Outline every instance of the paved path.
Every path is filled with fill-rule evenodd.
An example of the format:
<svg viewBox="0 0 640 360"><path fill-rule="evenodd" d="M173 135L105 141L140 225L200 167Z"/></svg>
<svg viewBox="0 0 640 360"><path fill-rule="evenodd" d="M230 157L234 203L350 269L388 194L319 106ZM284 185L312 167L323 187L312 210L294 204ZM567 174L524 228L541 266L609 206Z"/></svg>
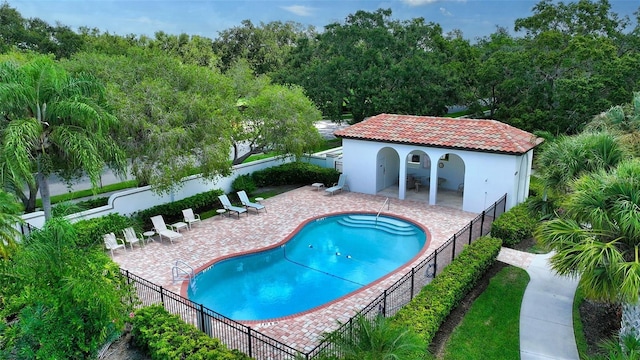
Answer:
<svg viewBox="0 0 640 360"><path fill-rule="evenodd" d="M530 277L530 281L525 291L521 307L520 320L520 348L521 360L540 360L557 359L578 360L579 358L574 336L572 314L574 296L578 281L564 276L559 276L550 268L549 259L553 253L538 255L530 254L506 248L502 248L497 260L525 269Z"/></svg>

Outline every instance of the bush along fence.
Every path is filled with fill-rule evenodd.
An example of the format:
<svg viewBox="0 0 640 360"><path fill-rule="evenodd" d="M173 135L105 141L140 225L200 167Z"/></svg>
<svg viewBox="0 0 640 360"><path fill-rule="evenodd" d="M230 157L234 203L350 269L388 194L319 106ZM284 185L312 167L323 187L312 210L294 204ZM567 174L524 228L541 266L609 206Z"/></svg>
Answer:
<svg viewBox="0 0 640 360"><path fill-rule="evenodd" d="M192 324L211 337L218 339L230 348L238 350L257 360L268 359L276 360L295 359L315 359L323 353L336 351L328 341L322 342L310 351L304 352L261 333L247 326L226 317L135 275L121 269L121 273L136 290L137 298L129 300L137 306L145 306L160 304L170 313L178 315L186 322ZM408 303L448 265L463 251L464 246L489 233L494 220L505 212L506 206L506 194L475 218L446 242L387 289L378 297L360 311L359 315L369 318L380 315L387 317L393 316ZM348 321L334 332L349 332L352 321Z"/></svg>

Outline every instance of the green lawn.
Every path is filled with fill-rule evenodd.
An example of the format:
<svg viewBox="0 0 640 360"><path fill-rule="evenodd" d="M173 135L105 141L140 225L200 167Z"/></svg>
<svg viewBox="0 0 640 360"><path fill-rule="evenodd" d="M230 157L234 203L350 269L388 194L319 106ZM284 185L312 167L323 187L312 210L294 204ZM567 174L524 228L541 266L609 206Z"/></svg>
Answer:
<svg viewBox="0 0 640 360"><path fill-rule="evenodd" d="M64 194L59 195L55 195L51 197L51 203L54 204L71 200L97 195L104 193L137 187L137 180L124 181L124 182L106 185L95 190L95 195L92 189L81 190ZM41 199L36 199L36 207L42 207L42 203Z"/></svg>
<svg viewBox="0 0 640 360"><path fill-rule="evenodd" d="M454 331L446 345L443 358L447 360L455 360L488 359L497 360L501 359L510 360L520 358L519 334L520 308L525 289L529 281L529 277L525 270L516 267L508 266L503 269L491 279L489 286L475 301L461 323Z"/></svg>

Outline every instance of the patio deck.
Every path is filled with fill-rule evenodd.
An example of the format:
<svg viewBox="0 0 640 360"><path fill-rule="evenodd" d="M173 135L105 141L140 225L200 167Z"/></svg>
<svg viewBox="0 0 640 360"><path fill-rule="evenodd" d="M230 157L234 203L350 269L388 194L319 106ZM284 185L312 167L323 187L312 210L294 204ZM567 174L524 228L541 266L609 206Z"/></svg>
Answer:
<svg viewBox="0 0 640 360"><path fill-rule="evenodd" d="M113 259L124 269L176 293L181 293L182 283L172 283L171 266L178 259L187 263L195 269L205 266L215 259L268 247L283 241L305 220L323 215L344 212L378 212L387 197L348 192L343 192L330 196L310 186L305 186L262 201L269 213L261 212L258 216L254 212L238 217L217 216L204 220L189 231L183 231L184 239L174 241L173 246L167 241L161 242L158 238L141 249L117 251ZM449 239L453 234L471 221L477 214L439 205L430 206L423 201L391 199L389 210L386 205L381 213L407 218L421 224L428 229L429 245L417 260L392 274L354 293L315 310L299 315L259 322L246 323L256 330L300 350L307 351L317 345L320 334L337 328L337 321L345 322L359 310L370 302L420 261Z"/></svg>

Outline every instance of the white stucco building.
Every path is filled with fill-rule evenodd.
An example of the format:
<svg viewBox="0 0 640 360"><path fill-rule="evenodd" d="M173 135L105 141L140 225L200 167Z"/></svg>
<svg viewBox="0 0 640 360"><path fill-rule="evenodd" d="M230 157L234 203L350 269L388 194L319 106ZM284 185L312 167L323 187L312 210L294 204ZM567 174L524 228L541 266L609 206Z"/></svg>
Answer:
<svg viewBox="0 0 640 360"><path fill-rule="evenodd" d="M387 114L380 114L344 129L336 131L334 135L343 139L343 172L347 177L348 190L369 194L388 194L391 188L401 200L414 193L422 193L431 205L438 204L438 193L460 196L463 211L480 212L507 193L507 209L525 200L528 194L534 148L543 141L532 134L494 120L463 119Z"/></svg>

